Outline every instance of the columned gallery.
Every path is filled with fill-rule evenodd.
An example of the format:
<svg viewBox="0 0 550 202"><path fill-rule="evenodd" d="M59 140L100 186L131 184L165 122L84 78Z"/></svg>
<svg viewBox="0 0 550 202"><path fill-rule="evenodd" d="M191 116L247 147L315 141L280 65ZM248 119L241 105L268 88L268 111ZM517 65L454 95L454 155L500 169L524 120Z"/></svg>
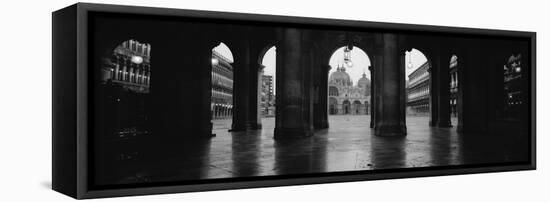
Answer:
<svg viewBox="0 0 550 202"><path fill-rule="evenodd" d="M499 160L522 160L527 157L527 143L515 140L527 137L528 131L527 72L524 68L517 76L525 78L513 84L520 94L508 95L505 75L507 62L511 56L529 56L528 42L509 38L489 38L467 34L445 35L439 33L423 34L405 30L363 30L347 27L322 29L312 26L280 27L258 25L201 23L195 22L116 19L103 20L99 15L92 23L96 31L93 39L95 72L102 68L102 58L109 57L115 48L125 41L134 40L150 45L150 75L149 92L141 95L144 103L143 116L145 120L142 128L148 128L147 140L141 146L148 144L162 145L160 150L141 152L143 161L151 161L148 156L159 154L175 159L182 157L193 159L175 168L144 168L136 173L147 173L151 181L167 179L154 173L174 173L181 179L267 175L271 173L285 174L284 168L292 167L292 173L316 172L333 168L332 156L341 154L330 150L317 151L318 148L337 143L342 151L349 145L360 148L365 154L366 169L387 168L406 168L410 166L426 166L407 162L413 155L431 155L430 166L446 166L454 163L443 159L460 159L461 164L482 163L473 156L486 154ZM366 52L372 63L366 72L371 78L368 118L352 127L329 122L329 57L340 47L356 47ZM211 90L212 86L212 49L223 42L230 48L233 55L233 96L231 129L222 133L212 130ZM406 121L406 109L405 52L414 48L423 52L430 63L429 74L429 119L415 125ZM272 129L262 125L260 105L262 58L266 51L276 46L275 124ZM232 174L205 170L208 166L223 164L214 160L219 153L231 154L227 158L250 167L226 166ZM456 97L457 125L451 124L450 79L456 80L460 84ZM108 142L114 127L97 122L95 141ZM420 144L435 144L426 149L394 151L389 149L408 144L414 149L416 141L404 142L418 137ZM95 76L96 100L112 92L103 88L102 76ZM509 146L507 142L516 142L519 154L499 153L499 149ZM123 182L131 178L122 175L97 180L99 182ZM457 56L456 77L450 75L450 62L453 55ZM97 110L96 119L108 118L110 112ZM403 164L385 164L393 154ZM357 163L349 168L344 166L335 170L349 170L358 169ZM97 163L98 172L110 166ZM510 107L510 96L515 96L514 107ZM229 147L216 153L219 145ZM349 132L350 136L340 135L340 130ZM160 167L169 163L155 162ZM455 143L460 151L453 151ZM330 142L334 136L339 142ZM425 130L426 140L421 137ZM299 159L298 165L291 165ZM506 142L495 146L496 142ZM303 157L311 154L315 157Z"/></svg>

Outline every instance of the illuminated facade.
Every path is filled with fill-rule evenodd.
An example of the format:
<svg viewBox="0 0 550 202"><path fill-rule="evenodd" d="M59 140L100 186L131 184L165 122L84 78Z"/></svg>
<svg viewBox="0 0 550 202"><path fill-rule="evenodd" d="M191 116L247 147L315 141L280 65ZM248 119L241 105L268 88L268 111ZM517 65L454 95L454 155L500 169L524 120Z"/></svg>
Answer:
<svg viewBox="0 0 550 202"><path fill-rule="evenodd" d="M275 115L275 98L273 86L273 76L269 75L262 75L262 81L261 99L260 108L261 106L261 111L262 115L266 117L270 117Z"/></svg>
<svg viewBox="0 0 550 202"><path fill-rule="evenodd" d="M102 80L104 84L109 83L120 86L129 91L140 93L149 93L151 72L150 71L150 57L151 45L145 43L141 43L132 39L131 40L125 41L120 45L115 48L111 57L104 58L102 69Z"/></svg>
<svg viewBox="0 0 550 202"><path fill-rule="evenodd" d="M212 118L217 119L228 118L232 118L233 108L233 68L229 59L223 56L219 53L213 49L212 54L212 68L211 77L212 84L211 93L212 95L211 100L211 104Z"/></svg>
<svg viewBox="0 0 550 202"><path fill-rule="evenodd" d="M522 54L513 55L508 58L507 63L503 66L504 72L504 80L503 78L504 86L504 107L503 114L506 119L513 120L519 119L521 115L520 114L521 108L525 103L524 99L525 99L524 91L522 90L523 86L522 75Z"/></svg>
<svg viewBox="0 0 550 202"><path fill-rule="evenodd" d="M459 86L458 77L458 59L456 55L452 55L450 63L449 69L450 67L450 80L450 105L451 109L450 112L453 117L457 117L457 109L458 89L458 84Z"/></svg>
<svg viewBox="0 0 550 202"><path fill-rule="evenodd" d="M341 66L338 66L336 71L332 73L329 78L329 114L333 115L342 114L351 114L356 115L369 114L371 89L371 81L367 78L364 72L361 78L358 80L357 85L353 85L349 75L346 71L345 67Z"/></svg>
<svg viewBox="0 0 550 202"><path fill-rule="evenodd" d="M407 87L406 91L407 93L407 101L406 106L407 110L407 114L412 115L427 115L429 112L429 105L430 91L429 82L430 78L428 70L430 67L429 62L425 62L408 76Z"/></svg>

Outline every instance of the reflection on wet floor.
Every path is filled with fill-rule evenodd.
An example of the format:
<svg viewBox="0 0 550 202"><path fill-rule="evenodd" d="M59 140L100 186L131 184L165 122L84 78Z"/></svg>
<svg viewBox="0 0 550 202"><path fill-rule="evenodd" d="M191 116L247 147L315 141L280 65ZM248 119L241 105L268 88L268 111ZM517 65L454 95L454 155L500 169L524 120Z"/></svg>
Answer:
<svg viewBox="0 0 550 202"><path fill-rule="evenodd" d="M157 158L158 162L147 168L143 168L150 181L171 181L203 179L294 174L347 171L456 165L484 163L494 163L527 160L527 145L517 140L510 141L496 140L494 135L471 135L467 138L463 138L464 134L458 134L455 128L436 128L428 127L428 117L407 117L407 136L401 137L384 137L374 136L372 131L369 127L369 116L329 116L330 129L316 131L315 136L307 138L277 141L273 140L274 118L266 118L262 120L263 130L244 132L228 132L232 120L214 120L214 132L217 136L205 142L191 142L183 144L178 154L168 158ZM452 125L456 125L455 119Z"/></svg>
<svg viewBox="0 0 550 202"><path fill-rule="evenodd" d="M370 116L330 116L330 129L317 131L313 137L295 140L275 141L273 137L274 118L265 118L262 122L264 128L260 131L231 133L227 132L231 120L217 120L214 125L217 136L211 140L209 152L208 170L202 178L216 178L289 174L379 169L456 165L475 163L486 163L501 162L520 159L526 156L512 150L504 151L497 147L491 137L475 139L478 143L465 145L463 140L454 128L434 128L428 127L428 117L407 117L407 137L380 137L372 135L372 131L368 126ZM470 147L473 151L463 151Z"/></svg>

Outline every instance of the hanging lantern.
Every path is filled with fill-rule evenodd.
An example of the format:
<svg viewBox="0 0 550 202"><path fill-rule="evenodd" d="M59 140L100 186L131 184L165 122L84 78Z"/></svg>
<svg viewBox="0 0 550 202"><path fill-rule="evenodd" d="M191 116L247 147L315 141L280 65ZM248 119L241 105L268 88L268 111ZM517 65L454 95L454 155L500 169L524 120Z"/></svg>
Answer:
<svg viewBox="0 0 550 202"><path fill-rule="evenodd" d="M350 68L353 67L353 63L351 59L351 48L348 46L346 46L344 50L344 64L348 67Z"/></svg>

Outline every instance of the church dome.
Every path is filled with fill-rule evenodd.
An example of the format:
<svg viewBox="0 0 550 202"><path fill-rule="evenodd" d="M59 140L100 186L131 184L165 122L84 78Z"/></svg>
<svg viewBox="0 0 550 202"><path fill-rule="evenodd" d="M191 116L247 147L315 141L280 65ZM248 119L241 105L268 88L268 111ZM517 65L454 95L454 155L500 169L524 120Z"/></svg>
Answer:
<svg viewBox="0 0 550 202"><path fill-rule="evenodd" d="M342 67L338 66L336 71L334 72L330 75L329 80L330 82L337 83L343 85L351 85L351 81L350 77L348 73L347 74L344 67Z"/></svg>
<svg viewBox="0 0 550 202"><path fill-rule="evenodd" d="M358 86L361 87L370 87L371 81L367 78L365 73L363 73L362 78L359 79L357 83Z"/></svg>

